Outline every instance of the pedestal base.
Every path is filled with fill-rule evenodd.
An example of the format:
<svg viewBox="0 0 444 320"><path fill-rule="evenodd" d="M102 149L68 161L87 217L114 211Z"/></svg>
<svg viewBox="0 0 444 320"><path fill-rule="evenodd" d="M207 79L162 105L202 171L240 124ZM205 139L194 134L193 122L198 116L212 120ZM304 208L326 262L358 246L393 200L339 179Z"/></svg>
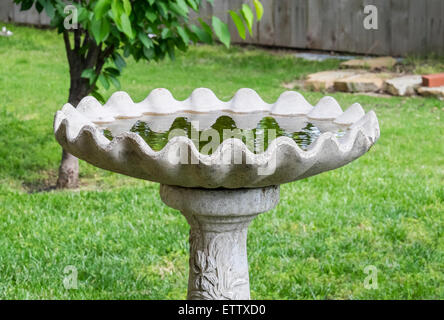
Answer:
<svg viewBox="0 0 444 320"><path fill-rule="evenodd" d="M160 194L162 201L170 207L180 210L190 225L190 248L188 292L188 299L194 300L207 299L213 300L230 299L250 299L247 252L246 248L247 230L249 223L260 213L273 209L279 201L279 186L250 189L212 189L186 188L164 185L160 185Z"/></svg>

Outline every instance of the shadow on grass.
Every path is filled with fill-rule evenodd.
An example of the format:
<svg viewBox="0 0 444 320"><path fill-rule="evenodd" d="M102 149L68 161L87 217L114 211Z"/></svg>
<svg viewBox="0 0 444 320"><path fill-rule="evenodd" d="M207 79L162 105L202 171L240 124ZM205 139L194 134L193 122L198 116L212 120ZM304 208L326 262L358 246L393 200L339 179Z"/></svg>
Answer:
<svg viewBox="0 0 444 320"><path fill-rule="evenodd" d="M30 181L23 181L22 184L23 188L25 189L27 193L31 194L35 193L46 192L52 191L58 189L56 188L57 174L57 170L47 170L43 172L40 174L44 177L39 179Z"/></svg>

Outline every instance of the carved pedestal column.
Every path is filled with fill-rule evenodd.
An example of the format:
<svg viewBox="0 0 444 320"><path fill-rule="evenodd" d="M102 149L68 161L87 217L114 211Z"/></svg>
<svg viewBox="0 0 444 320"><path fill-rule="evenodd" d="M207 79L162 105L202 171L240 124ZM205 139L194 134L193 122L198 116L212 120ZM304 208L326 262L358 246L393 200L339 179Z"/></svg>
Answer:
<svg viewBox="0 0 444 320"><path fill-rule="evenodd" d="M250 299L248 264L246 247L247 229L250 222L260 213L273 209L279 201L279 186L250 189L213 189L185 188L173 186L160 185L160 193L162 201L170 207L180 210L190 225L190 266L188 286L188 299L210 299L214 300L227 299Z"/></svg>

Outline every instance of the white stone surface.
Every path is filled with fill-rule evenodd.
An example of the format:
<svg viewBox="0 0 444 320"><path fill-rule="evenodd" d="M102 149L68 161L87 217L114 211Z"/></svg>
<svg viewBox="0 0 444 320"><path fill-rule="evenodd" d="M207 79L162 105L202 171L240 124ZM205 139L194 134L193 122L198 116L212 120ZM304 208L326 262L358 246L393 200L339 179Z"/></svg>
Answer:
<svg viewBox="0 0 444 320"><path fill-rule="evenodd" d="M307 88L315 90L330 90L334 89L334 84L337 80L348 77L365 72L365 70L333 70L329 71L324 71L315 73L308 75L304 85Z"/></svg>
<svg viewBox="0 0 444 320"><path fill-rule="evenodd" d="M320 120L331 120L335 119L343 113L342 109L336 100L333 97L327 96L323 97L307 116L311 119Z"/></svg>
<svg viewBox="0 0 444 320"><path fill-rule="evenodd" d="M0 36L2 36L9 37L13 35L13 32L9 31L11 30L6 30L8 29L4 26L3 26L0 32Z"/></svg>
<svg viewBox="0 0 444 320"><path fill-rule="evenodd" d="M118 91L113 94L103 107L94 97L88 96L81 100L76 109L89 118L93 122L102 120L96 118L100 115L106 119L129 118L139 117L144 114L155 114L160 115L173 114L190 111L196 113L220 112L225 111L238 114L247 113L268 112L274 115L307 115L313 108L300 93L293 91L287 91L282 94L274 104L265 103L262 99L254 90L245 88L238 90L234 96L230 101L226 102L219 100L211 90L206 88L199 88L194 90L189 98L182 101L176 100L168 89L159 88L154 90L141 102L136 104L126 92Z"/></svg>
<svg viewBox="0 0 444 320"><path fill-rule="evenodd" d="M415 89L422 85L422 77L419 75L409 75L411 76L396 77L398 78L390 79L385 81L385 88L384 86L385 91L393 95L399 96L414 95L415 93Z"/></svg>
<svg viewBox="0 0 444 320"><path fill-rule="evenodd" d="M359 103L355 103L351 106L343 113L334 120L334 123L341 125L349 125L355 123L365 115L365 111Z"/></svg>
<svg viewBox="0 0 444 320"><path fill-rule="evenodd" d="M274 115L281 115L285 116L292 115L305 115L309 113L313 108L300 93L293 91L287 91L282 93L275 104L271 107L271 113Z"/></svg>
<svg viewBox="0 0 444 320"><path fill-rule="evenodd" d="M419 87L417 90L418 94L423 95L421 96L435 97L442 100L444 99L444 86L440 86L442 87Z"/></svg>
<svg viewBox="0 0 444 320"><path fill-rule="evenodd" d="M368 68L373 70L376 69L381 69L392 68L397 62L397 60L392 57L376 57L378 58L360 59L355 59L347 61L341 63L340 66L346 68Z"/></svg>
<svg viewBox="0 0 444 320"><path fill-rule="evenodd" d="M325 97L313 108L309 108L299 94L284 93L282 99L273 104L256 105L262 100L253 90L243 90L241 94L237 94L229 103L217 102L208 89L200 89L193 93L193 97L181 102L174 99L166 89L156 89L142 103L135 103L124 93L115 93L103 107L96 103L89 97L82 100L76 109L68 103L55 115L54 130L57 141L70 153L98 167L130 176L170 185L189 187L218 188L253 188L281 184L301 179L343 166L366 153L379 137L379 125L375 114L371 111L359 120L354 111L352 119L354 123L340 140L331 132L322 133L306 150L302 150L290 137L279 137L272 142L264 153L253 154L242 141L234 138L225 140L212 155L200 154L191 140L182 136L172 138L163 149L157 152L152 150L144 140L137 133L125 132L109 141L94 122L115 117L126 118L140 113L151 112L174 113L176 110L194 108L201 111L212 106L216 109L252 110L252 106L258 107L260 111L272 114L275 107L280 113L308 111L307 118L322 121L329 119L339 119L344 114L338 103L332 97ZM185 151L180 159L191 159L191 163L184 164L172 161L179 150ZM300 118L294 117L294 126L300 126ZM258 112L243 113L244 116L257 116ZM285 126L290 126L291 117L287 117ZM241 164L235 162L239 158L243 159ZM243 116L230 110L233 115ZM294 99L293 108L290 100Z"/></svg>
<svg viewBox="0 0 444 320"><path fill-rule="evenodd" d="M142 102L136 103L124 92L115 93L103 107L91 97L84 98L76 108L67 103L56 115L54 121L54 131L57 141L70 153L100 168L160 183L160 195L165 204L181 211L190 225L190 265L188 291L188 299L250 299L246 242L248 225L258 214L270 210L276 206L279 200L279 185L340 167L363 155L379 138L379 126L375 113L371 111L364 115L361 105L354 104L344 113L338 103L331 97L324 97L314 108L297 92L284 92L275 104L267 104L252 89L242 89L228 102L222 102L208 89L198 89L186 100L177 102L167 89L156 89ZM334 120L341 124L351 124L345 135L339 139L331 132L325 132L304 151L290 137L275 138L264 153L252 154L240 139L226 139L211 156L200 154L189 138L181 136L171 139L161 151L155 153L137 133L125 132L109 141L96 124L119 119L128 119L150 114L171 119L180 112L187 112L191 117L196 114L203 118L204 126L209 126L222 111L230 113L238 124L248 124L247 118L260 119L264 112L275 116L282 127L298 128L304 125L301 116L319 122L319 126L328 124L327 120ZM176 155L178 150L188 150L187 159L194 159L195 163L182 164L171 162L171 155ZM243 160L241 164L235 164L234 158L240 155ZM129 129L132 121L123 120ZM275 168L271 171L263 170L270 167ZM220 159L230 160L223 164ZM156 126L154 119L151 125Z"/></svg>
<svg viewBox="0 0 444 320"><path fill-rule="evenodd" d="M246 300L250 299L248 265L246 243L248 225L258 214L272 209L279 203L279 186L252 189L214 190L195 188L188 188L160 185L160 193L162 201L169 206L181 211L190 225L190 247L188 293L188 299L197 300L235 300L239 299Z"/></svg>
<svg viewBox="0 0 444 320"><path fill-rule="evenodd" d="M349 77L343 78L335 81L334 86L335 90L345 92L375 92L383 89L384 83L386 79L394 77L393 75L388 73L364 73L362 74L354 75Z"/></svg>

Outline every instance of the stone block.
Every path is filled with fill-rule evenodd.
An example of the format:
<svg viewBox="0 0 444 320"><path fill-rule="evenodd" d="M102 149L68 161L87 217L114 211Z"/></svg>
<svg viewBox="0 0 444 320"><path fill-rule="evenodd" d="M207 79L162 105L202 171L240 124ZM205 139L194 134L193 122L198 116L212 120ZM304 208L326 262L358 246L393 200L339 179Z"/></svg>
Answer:
<svg viewBox="0 0 444 320"><path fill-rule="evenodd" d="M414 95L416 89L421 85L422 81L422 77L418 75L411 75L390 79L385 81L385 88L384 86L385 91L393 95L400 96Z"/></svg>
<svg viewBox="0 0 444 320"><path fill-rule="evenodd" d="M396 64L397 60L391 57L377 57L379 58L361 59L355 59L343 62L339 65L343 68L361 68L368 69L372 70L385 69L391 68Z"/></svg>
<svg viewBox="0 0 444 320"><path fill-rule="evenodd" d="M362 70L333 70L331 71L325 71L312 74L308 75L307 79L305 82L305 88L319 91L324 90L334 90L334 82L338 80L358 74L366 72Z"/></svg>
<svg viewBox="0 0 444 320"><path fill-rule="evenodd" d="M379 91L383 88L385 80L392 77L392 74L382 73L365 73L348 77L335 81L334 86L335 90L345 92L374 92Z"/></svg>
<svg viewBox="0 0 444 320"><path fill-rule="evenodd" d="M442 100L444 99L444 86L440 86L442 87L431 87L433 88L427 87L421 87L417 89L418 94L422 95L423 96L430 96L438 98Z"/></svg>

